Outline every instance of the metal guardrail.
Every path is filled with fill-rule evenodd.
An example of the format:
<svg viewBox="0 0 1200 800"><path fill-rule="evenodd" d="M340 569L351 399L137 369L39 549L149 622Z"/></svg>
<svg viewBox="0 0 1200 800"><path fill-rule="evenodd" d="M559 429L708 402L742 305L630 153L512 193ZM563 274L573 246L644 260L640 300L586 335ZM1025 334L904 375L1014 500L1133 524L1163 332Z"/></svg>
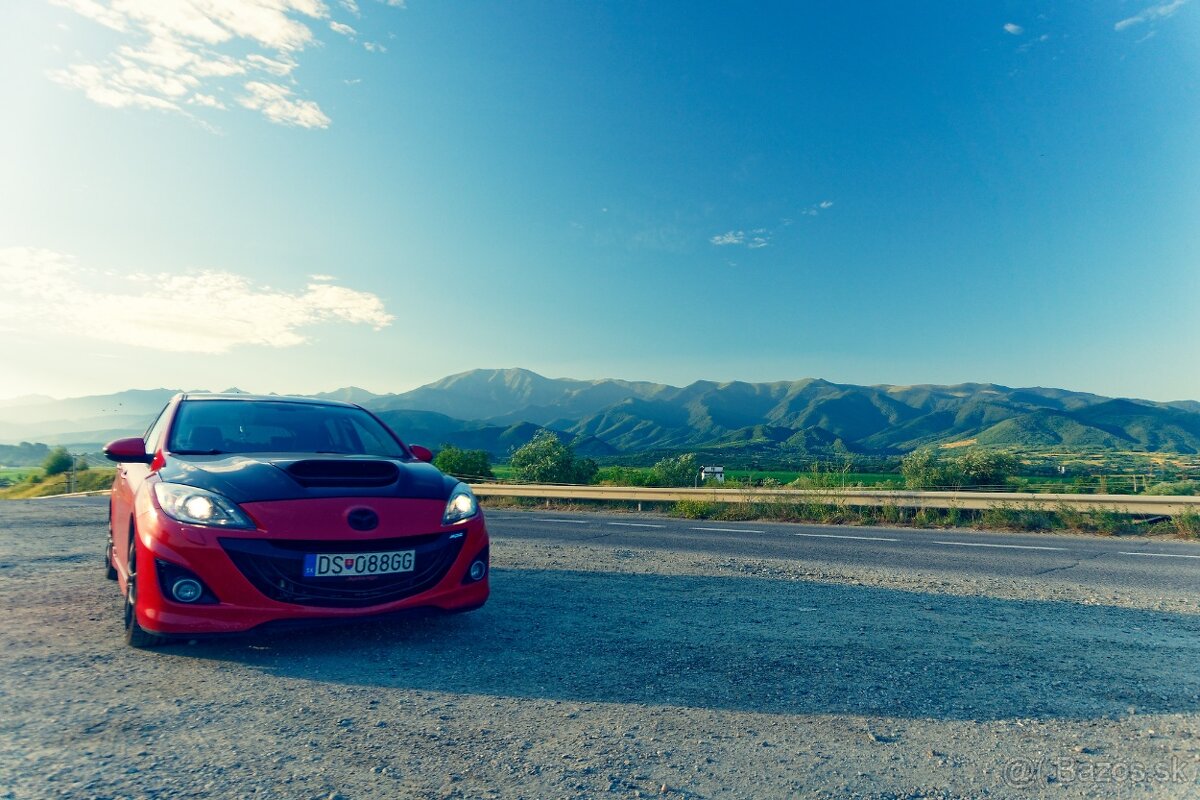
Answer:
<svg viewBox="0 0 1200 800"><path fill-rule="evenodd" d="M480 497L516 497L543 499L598 500L641 502L678 502L683 500L731 503L814 503L831 505L979 510L1006 508L1041 510L1104 510L1127 514L1157 516L1171 516L1187 512L1200 513L1200 496L1155 496L1147 495L998 493L957 491L943 492L854 489L764 489L663 488L472 483L471 489Z"/></svg>
<svg viewBox="0 0 1200 800"><path fill-rule="evenodd" d="M666 488L480 483L470 485L478 497L494 497L672 503L685 500L730 503L810 503L828 505L978 510L1001 508L1054 511L1065 509L1078 511L1099 510L1142 516L1173 516L1183 513L1200 513L1200 496L1186 496L1008 493L992 492L941 492L853 489L760 489ZM43 499L108 495L108 490L95 491L28 498Z"/></svg>

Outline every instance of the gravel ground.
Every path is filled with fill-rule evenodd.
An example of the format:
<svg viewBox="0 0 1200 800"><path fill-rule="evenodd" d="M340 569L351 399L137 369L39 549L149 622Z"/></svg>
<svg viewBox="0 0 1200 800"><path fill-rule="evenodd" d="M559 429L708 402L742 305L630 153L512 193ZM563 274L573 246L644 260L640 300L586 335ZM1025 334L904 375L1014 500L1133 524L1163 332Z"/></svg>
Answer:
<svg viewBox="0 0 1200 800"><path fill-rule="evenodd" d="M576 544L554 546L496 538L492 601L478 613L208 641L140 653L121 644L117 590L101 574L104 498L0 503L0 798L82 797L449 798L665 797L684 798L1200 797L1200 616L1159 598L1090 599L1040 594L1036 584L919 586L910 573L834 574L817 565Z"/></svg>

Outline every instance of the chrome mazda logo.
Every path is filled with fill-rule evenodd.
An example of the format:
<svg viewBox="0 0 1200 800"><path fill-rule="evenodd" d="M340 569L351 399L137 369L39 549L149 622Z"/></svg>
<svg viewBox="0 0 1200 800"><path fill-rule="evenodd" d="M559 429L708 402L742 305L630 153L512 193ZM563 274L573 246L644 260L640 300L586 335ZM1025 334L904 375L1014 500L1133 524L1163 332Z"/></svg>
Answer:
<svg viewBox="0 0 1200 800"><path fill-rule="evenodd" d="M364 508L358 508L350 511L347 516L347 521L351 528L360 531L367 531L375 529L379 523L378 515L370 509Z"/></svg>

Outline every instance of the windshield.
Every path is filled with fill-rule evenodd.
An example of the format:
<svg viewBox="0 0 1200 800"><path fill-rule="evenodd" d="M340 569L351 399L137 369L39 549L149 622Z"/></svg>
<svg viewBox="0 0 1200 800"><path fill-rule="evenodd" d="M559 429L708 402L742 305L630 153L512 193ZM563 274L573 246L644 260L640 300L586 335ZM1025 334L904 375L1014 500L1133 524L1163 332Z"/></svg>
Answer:
<svg viewBox="0 0 1200 800"><path fill-rule="evenodd" d="M226 400L183 401L177 413L170 435L168 450L174 454L277 453L330 453L405 458L407 453L391 432L367 412L354 407L287 402Z"/></svg>

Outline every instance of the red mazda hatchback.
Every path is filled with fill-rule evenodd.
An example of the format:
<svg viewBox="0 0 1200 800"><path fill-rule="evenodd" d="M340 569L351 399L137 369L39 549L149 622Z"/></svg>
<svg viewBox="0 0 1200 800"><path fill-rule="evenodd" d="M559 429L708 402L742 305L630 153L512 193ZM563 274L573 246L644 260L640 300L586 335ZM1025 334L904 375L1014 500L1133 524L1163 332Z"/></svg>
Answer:
<svg viewBox="0 0 1200 800"><path fill-rule="evenodd" d="M489 542L482 511L468 486L436 470L427 449L405 444L371 413L356 405L314 399L217 394L179 394L169 402L143 438L118 439L105 447L106 457L120 464L112 490L105 568L123 591L126 640L135 647L153 646L168 637L239 632L282 620L343 619L417 609L462 612L482 607L489 594Z"/></svg>

